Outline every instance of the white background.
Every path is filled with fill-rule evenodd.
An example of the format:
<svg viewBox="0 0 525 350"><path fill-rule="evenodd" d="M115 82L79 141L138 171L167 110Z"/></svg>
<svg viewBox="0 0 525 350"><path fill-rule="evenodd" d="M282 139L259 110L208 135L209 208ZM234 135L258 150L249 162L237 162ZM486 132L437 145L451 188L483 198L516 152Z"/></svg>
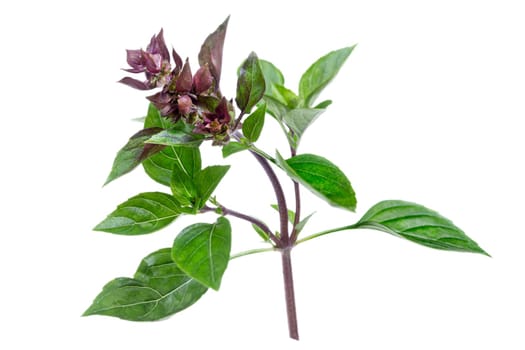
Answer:
<svg viewBox="0 0 525 350"><path fill-rule="evenodd" d="M223 348L363 349L523 349L525 314L523 203L524 196L523 133L525 78L524 21L520 1L410 1L314 2L150 1L113 2L19 1L0 4L1 83L1 219L0 238L2 349L103 349L204 348L214 345ZM316 59L331 50L359 43L344 68L321 97L334 99L333 105L305 135L300 151L323 155L341 167L351 180L358 197L358 215L332 208L304 191L304 214L317 211L305 233L355 222L373 204L384 199L403 199L421 203L450 218L494 257L436 251L375 231L345 231L299 246L293 254L301 342L288 341L278 254L255 255L231 262L219 293L210 291L193 307L167 320L153 323L133 323L107 317L79 317L105 283L116 276L131 276L142 257L159 248L170 246L177 232L194 221L212 222L213 216L183 218L162 232L140 237L125 237L90 231L119 203L136 193L161 189L138 170L102 189L116 152L141 125L130 120L145 114L147 103L143 93L115 83L124 73L126 48L146 47L150 37L164 26L166 41L196 66L196 57L203 39L230 14L231 18L225 46L222 91L228 96L234 96L236 68L251 51L275 63L287 76L287 86L295 90L301 73ZM203 162L234 165L217 194L223 204L259 217L276 227L272 190L248 153L221 160L218 149L206 148ZM234 251L261 246L258 238L244 222L234 221ZM271 153L285 144L270 117L259 146Z"/></svg>

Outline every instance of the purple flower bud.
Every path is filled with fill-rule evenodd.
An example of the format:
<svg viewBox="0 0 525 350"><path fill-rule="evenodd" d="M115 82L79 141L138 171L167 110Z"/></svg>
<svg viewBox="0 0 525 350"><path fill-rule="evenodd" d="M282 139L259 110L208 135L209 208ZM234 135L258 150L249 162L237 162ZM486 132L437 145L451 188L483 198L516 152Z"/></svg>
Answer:
<svg viewBox="0 0 525 350"><path fill-rule="evenodd" d="M183 95L178 98L177 103L179 111L180 114L185 115L189 114L192 110L192 107L193 103L191 98L187 95Z"/></svg>
<svg viewBox="0 0 525 350"><path fill-rule="evenodd" d="M195 90L196 94L200 94L208 90L212 87L213 82L213 78L207 64L206 66L201 67L196 73L193 79L193 83Z"/></svg>
<svg viewBox="0 0 525 350"><path fill-rule="evenodd" d="M149 89L162 86L169 82L171 69L169 52L165 44L163 36L163 30L161 29L158 35L154 35L151 39L146 51L142 50L127 50L127 61L131 68L125 70L131 73L145 73L147 81L143 82L127 77L121 80L122 83L141 90Z"/></svg>

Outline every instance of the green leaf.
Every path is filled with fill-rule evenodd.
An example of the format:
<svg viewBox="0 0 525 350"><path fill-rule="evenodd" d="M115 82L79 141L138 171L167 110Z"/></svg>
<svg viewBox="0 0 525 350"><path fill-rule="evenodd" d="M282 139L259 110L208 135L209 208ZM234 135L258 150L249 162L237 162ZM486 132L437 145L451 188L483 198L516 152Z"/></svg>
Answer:
<svg viewBox="0 0 525 350"><path fill-rule="evenodd" d="M199 297L208 289L203 285L194 280L183 272L172 259L171 248L163 248L145 257L141 262L134 276L135 279L145 283L152 288L165 295L173 290L173 286L181 286L187 284L194 284L188 289L195 291L199 291ZM192 297L188 299L196 299Z"/></svg>
<svg viewBox="0 0 525 350"><path fill-rule="evenodd" d="M302 136L305 131L317 118L320 115L326 110L323 109L299 108L290 110L286 115L284 115L283 119L287 126L297 135L299 140Z"/></svg>
<svg viewBox="0 0 525 350"><path fill-rule="evenodd" d="M284 85L285 80L283 75L281 71L274 65L270 62L265 60L259 59L259 63L265 82L266 87L265 90L265 94L272 95L272 85Z"/></svg>
<svg viewBox="0 0 525 350"><path fill-rule="evenodd" d="M298 233L300 233L309 220L314 214L314 212L303 219L297 224L296 229Z"/></svg>
<svg viewBox="0 0 525 350"><path fill-rule="evenodd" d="M254 224L252 224L253 229L254 229L259 236L266 242L268 242L270 238L269 237L267 233L258 226Z"/></svg>
<svg viewBox="0 0 525 350"><path fill-rule="evenodd" d="M315 194L329 203L334 206L346 209L351 211L355 211L356 203L355 193L350 182L343 172L335 165L323 157L311 154L306 154L298 155L287 160L284 160L281 155L277 152L276 160L278 165L293 179L303 185Z"/></svg>
<svg viewBox="0 0 525 350"><path fill-rule="evenodd" d="M222 277L227 267L230 255L231 247L231 229L228 219L221 217L213 224L198 223L187 227L175 238L172 250L172 257L176 264L187 274L208 287L218 290L220 286Z"/></svg>
<svg viewBox="0 0 525 350"><path fill-rule="evenodd" d="M146 144L145 143L152 135L156 134L163 129L157 128L147 128L140 131L131 137L128 142L117 154L113 164L112 169L105 183L105 185L119 177L131 171L143 161L149 157L161 151L165 146Z"/></svg>
<svg viewBox="0 0 525 350"><path fill-rule="evenodd" d="M287 209L288 215L288 219L291 224L293 224L295 219L295 212L289 209ZM277 211L279 211L279 208L277 204L272 204L271 207Z"/></svg>
<svg viewBox="0 0 525 350"><path fill-rule="evenodd" d="M302 230L314 213L312 213L303 219L297 224L296 229L298 233L302 231ZM295 221L295 212L289 209L288 210L288 218L290 223L293 224ZM279 210L278 205L272 203L271 207L277 211Z"/></svg>
<svg viewBox="0 0 525 350"><path fill-rule="evenodd" d="M173 147L175 160L173 166L171 181L170 185L173 195L182 206L192 206L197 195L197 192L194 178L201 168L201 157L199 148L195 147Z"/></svg>
<svg viewBox="0 0 525 350"><path fill-rule="evenodd" d="M166 186L170 186L172 174L173 165L176 160L175 156L174 147L166 147L161 151L145 160L142 164L145 171L148 176L155 181Z"/></svg>
<svg viewBox="0 0 525 350"><path fill-rule="evenodd" d="M283 102L280 102L277 98L270 96L266 95L262 98L266 104L267 108L267 112L271 115L277 120L280 121L282 120L284 115L290 110Z"/></svg>
<svg viewBox="0 0 525 350"><path fill-rule="evenodd" d="M174 165L181 165L176 169L180 169L180 166L192 168L189 170L183 170L192 177L195 172L200 170L201 164L200 153L197 147L175 146L168 146L156 154L150 157L143 162L143 166L146 173L154 180L166 186L171 186ZM162 117L159 111L155 108L153 104L150 104L145 122L145 127L153 127L168 128L173 126L174 124ZM180 123L175 128L190 130Z"/></svg>
<svg viewBox="0 0 525 350"><path fill-rule="evenodd" d="M194 147L199 146L202 142L204 138L204 135L195 134L186 127L183 129L177 127L167 130L163 130L159 132L147 139L146 143L149 144L171 146Z"/></svg>
<svg viewBox="0 0 525 350"><path fill-rule="evenodd" d="M243 123L242 130L244 135L248 140L248 141L252 143L257 141L260 135L264 125L264 119L266 112L266 104L262 103Z"/></svg>
<svg viewBox="0 0 525 350"><path fill-rule="evenodd" d="M213 193L213 192L229 169L230 167L229 165L225 166L220 166L209 166L200 171L195 177L195 184L197 189L198 199L196 206L199 209L203 207L208 199Z"/></svg>
<svg viewBox="0 0 525 350"><path fill-rule="evenodd" d="M149 128L156 127L164 129L168 129L169 127L174 125L167 119L162 117L159 110L151 103L148 106L148 111L146 117L144 121L144 128Z"/></svg>
<svg viewBox="0 0 525 350"><path fill-rule="evenodd" d="M368 210L368 212L354 225L350 228L368 228L383 231L425 246L437 249L456 251L479 253L488 255L476 242L471 239L460 229L447 219L436 212L418 204L399 200L387 200L378 203Z"/></svg>
<svg viewBox="0 0 525 350"><path fill-rule="evenodd" d="M161 151L149 157L141 163L147 175L153 180L166 186L170 186L173 164L175 160L174 150L173 147L164 147ZM154 105L150 103L145 121L144 122L144 128L149 128L156 127L164 129L168 128L172 123L161 116L159 110Z"/></svg>
<svg viewBox="0 0 525 350"><path fill-rule="evenodd" d="M326 100L321 102L314 107L314 109L325 109L332 104L332 100Z"/></svg>
<svg viewBox="0 0 525 350"><path fill-rule="evenodd" d="M304 107L311 107L313 103L323 89L329 84L339 71L341 67L344 63L355 47L355 46L348 47L333 51L322 57L309 67L307 71L301 77L299 85L299 95L304 102Z"/></svg>
<svg viewBox="0 0 525 350"><path fill-rule="evenodd" d="M246 145L242 143L237 142L233 142L231 141L222 147L222 154L224 158L225 158L235 153L249 149L249 146Z"/></svg>
<svg viewBox="0 0 525 350"><path fill-rule="evenodd" d="M259 64L258 58L254 52L252 52L242 65L240 69L240 72L237 83L237 89L236 104L243 113L250 113L251 110L263 96L265 91L265 82L263 74Z"/></svg>
<svg viewBox="0 0 525 350"><path fill-rule="evenodd" d="M172 260L170 247L155 252L144 258L137 271L134 278L117 278L105 285L90 307L85 311L84 316L93 315L103 315L116 317L127 320L138 321L152 321L161 319L174 314L188 307L194 303L206 292L207 288L182 272Z"/></svg>
<svg viewBox="0 0 525 350"><path fill-rule="evenodd" d="M159 230L174 221L180 214L178 204L172 196L168 194L157 192L146 192L133 197L118 206L117 209L110 214L100 223L93 230L125 235L136 235L147 234Z"/></svg>
<svg viewBox="0 0 525 350"><path fill-rule="evenodd" d="M259 60L259 62L265 82L265 93L263 98L267 105L267 112L278 120L281 120L284 115L289 110L286 101L276 86L280 86L284 87L284 77L280 70L268 61L263 60Z"/></svg>
<svg viewBox="0 0 525 350"><path fill-rule="evenodd" d="M300 102L300 98L292 91L288 89L282 85L276 84L275 83L272 87L273 94L272 92L271 96L276 98L277 99L286 106L291 109L296 108Z"/></svg>

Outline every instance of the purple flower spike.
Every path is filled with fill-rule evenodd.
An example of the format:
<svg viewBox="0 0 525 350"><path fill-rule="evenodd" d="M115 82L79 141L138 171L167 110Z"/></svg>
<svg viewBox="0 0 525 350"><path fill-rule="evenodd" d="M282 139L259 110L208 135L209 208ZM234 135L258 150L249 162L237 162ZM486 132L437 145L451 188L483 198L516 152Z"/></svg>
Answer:
<svg viewBox="0 0 525 350"><path fill-rule="evenodd" d="M150 53L155 55L156 54L160 55L161 59L164 61L170 62L170 59L169 52L166 46L163 36L163 29L161 29L158 34L153 36L151 39L150 43L147 47L146 51Z"/></svg>
<svg viewBox="0 0 525 350"><path fill-rule="evenodd" d="M144 64L144 62L142 54L143 50L126 50L127 52L127 63L133 68L129 69L124 69L127 71L133 73L138 73L145 72L146 68Z"/></svg>
<svg viewBox="0 0 525 350"><path fill-rule="evenodd" d="M158 35L154 35L151 39L149 44L146 50L127 50L127 61L131 68L125 70L131 73L146 73L147 82L143 82L127 77L121 80L122 83L141 90L146 90L162 86L169 81L169 76L171 69L169 52L164 41L162 28Z"/></svg>

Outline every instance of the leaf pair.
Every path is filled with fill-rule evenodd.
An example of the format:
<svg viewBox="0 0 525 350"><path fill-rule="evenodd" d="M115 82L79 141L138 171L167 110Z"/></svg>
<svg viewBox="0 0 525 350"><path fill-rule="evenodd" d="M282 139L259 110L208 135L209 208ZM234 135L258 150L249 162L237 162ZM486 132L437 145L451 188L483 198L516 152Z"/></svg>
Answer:
<svg viewBox="0 0 525 350"><path fill-rule="evenodd" d="M159 163L164 164L169 163L169 159L172 154L169 150L166 150L166 146L189 147L195 147L200 145L204 139L203 135L194 134L191 127L181 121L175 124L164 121L154 106L151 103L146 117L144 129L133 135L122 149L118 152L113 164L112 169L105 183L106 184L131 171L140 164L145 162L152 168L154 163ZM161 174L160 178L165 181L165 174ZM154 155L158 156L151 160ZM154 169L152 173L157 173Z"/></svg>
<svg viewBox="0 0 525 350"><path fill-rule="evenodd" d="M201 158L199 148L193 147L172 147L173 157L173 166L170 185L173 195L183 209L188 208L191 213L195 213L203 207L230 167L217 165L207 167L201 170Z"/></svg>
<svg viewBox="0 0 525 350"><path fill-rule="evenodd" d="M97 314L117 317L128 320L141 321L149 321L161 319L174 314L188 307L194 303L210 288L218 290L229 261L231 246L231 228L228 220L222 217L212 224L199 223L187 227L176 237L172 248L164 248L149 255L143 259L136 272L134 278L117 278L105 285L90 307L85 311L84 316Z"/></svg>
<svg viewBox="0 0 525 350"><path fill-rule="evenodd" d="M260 64L266 84L264 99L268 106L268 112L273 116L281 123L283 123L290 129L291 133L287 135L291 146L296 149L301 138L306 130L325 110L331 103L329 99L313 107L314 102L322 91L333 79L337 74L344 63L354 49L355 46L343 48L339 50L333 51L322 57L312 64L301 77L299 85L299 94L297 95L293 92L284 86L284 77L280 70L271 63L266 61L261 60Z"/></svg>
<svg viewBox="0 0 525 350"><path fill-rule="evenodd" d="M148 234L160 230L171 223L183 213L197 213L205 204L228 170L230 166L210 166L204 169L198 170L194 176L179 169L173 172L172 195L159 192L150 192L142 193L131 198L121 204L100 223L93 230L125 235L137 235Z"/></svg>
<svg viewBox="0 0 525 350"><path fill-rule="evenodd" d="M194 303L206 292L207 288L183 272L171 258L171 248L164 248L149 255L142 260L133 278L117 278L107 283L88 309L84 312L84 316L97 314L118 317L122 319L137 321L151 321L161 319L176 313L188 307Z"/></svg>

